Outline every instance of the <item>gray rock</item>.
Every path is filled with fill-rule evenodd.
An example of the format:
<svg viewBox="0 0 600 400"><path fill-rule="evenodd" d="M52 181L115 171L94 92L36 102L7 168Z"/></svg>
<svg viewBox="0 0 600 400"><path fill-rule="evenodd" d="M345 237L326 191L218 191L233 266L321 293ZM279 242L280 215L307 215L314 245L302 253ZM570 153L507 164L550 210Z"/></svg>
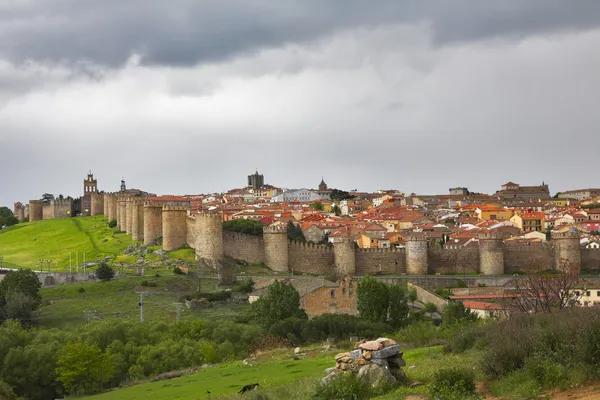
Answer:
<svg viewBox="0 0 600 400"><path fill-rule="evenodd" d="M361 349L357 349L352 351L351 352L351 356L354 361L356 359L362 355L362 351Z"/></svg>
<svg viewBox="0 0 600 400"><path fill-rule="evenodd" d="M400 350L400 346L398 345L394 345L382 349L377 351L373 351L371 357L371 359L383 359L399 354Z"/></svg>
<svg viewBox="0 0 600 400"><path fill-rule="evenodd" d="M158 250L154 251L154 254L158 256L162 256L161 257L166 255L166 252L165 251L161 249L162 250Z"/></svg>
<svg viewBox="0 0 600 400"><path fill-rule="evenodd" d="M388 368L389 366L387 359L371 359L371 363L373 363L383 367Z"/></svg>
<svg viewBox="0 0 600 400"><path fill-rule="evenodd" d="M321 384L325 386L330 384L339 374L340 373L336 370L334 371L333 371L329 374L323 378L322 377Z"/></svg>
<svg viewBox="0 0 600 400"><path fill-rule="evenodd" d="M358 373L358 377L372 386L385 385L392 385L397 384L397 381L387 368L373 363L361 367Z"/></svg>
<svg viewBox="0 0 600 400"><path fill-rule="evenodd" d="M297 355L301 353L301 351L300 347L296 347L294 351L294 354Z"/></svg>
<svg viewBox="0 0 600 400"><path fill-rule="evenodd" d="M387 360L390 367L396 367L398 368L406 366L406 362L402 358L398 357L391 357L387 359Z"/></svg>
<svg viewBox="0 0 600 400"><path fill-rule="evenodd" d="M400 383L404 382L406 380L406 376L403 370L399 368L390 368L390 372L395 379Z"/></svg>
<svg viewBox="0 0 600 400"><path fill-rule="evenodd" d="M335 367L330 367L332 368L328 368L325 370L323 375L325 376L329 375L333 372L337 370L336 369Z"/></svg>

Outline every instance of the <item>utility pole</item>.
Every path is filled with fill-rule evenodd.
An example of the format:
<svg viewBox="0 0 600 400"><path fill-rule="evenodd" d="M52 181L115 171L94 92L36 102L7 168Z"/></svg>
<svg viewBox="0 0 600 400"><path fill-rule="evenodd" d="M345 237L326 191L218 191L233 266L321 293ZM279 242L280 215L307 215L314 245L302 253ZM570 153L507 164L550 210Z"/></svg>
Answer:
<svg viewBox="0 0 600 400"><path fill-rule="evenodd" d="M93 316L95 312L95 310L86 310L85 309L84 314L86 314L86 318L87 324L90 324L92 320Z"/></svg>
<svg viewBox="0 0 600 400"><path fill-rule="evenodd" d="M178 323L180 319L180 317L182 306L183 304L179 302L177 303L173 303L176 307L176 323Z"/></svg>
<svg viewBox="0 0 600 400"><path fill-rule="evenodd" d="M140 292L140 300L139 304L140 310L140 322L143 322L144 320L144 292Z"/></svg>

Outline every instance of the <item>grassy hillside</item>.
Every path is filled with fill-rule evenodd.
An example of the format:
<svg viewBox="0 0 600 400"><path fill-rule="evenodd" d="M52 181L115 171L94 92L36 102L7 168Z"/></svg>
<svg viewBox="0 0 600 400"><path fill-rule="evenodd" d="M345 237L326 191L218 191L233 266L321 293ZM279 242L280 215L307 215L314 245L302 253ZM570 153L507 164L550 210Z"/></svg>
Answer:
<svg viewBox="0 0 600 400"><path fill-rule="evenodd" d="M94 310L94 320L103 320L119 318L132 321L139 321L140 315L139 302L140 298L139 291L151 292L145 296L144 309L144 321L157 321L174 322L176 318L175 307L174 303L179 302L182 295L196 290L199 280L177 275L118 278L108 282L95 282L57 286L49 288L42 288L41 293L44 300L42 307L37 312L37 320L42 326L63 328L86 323L85 310ZM223 305L200 310L192 311L184 307L181 314L181 320L200 318L210 319L215 318L227 319L232 318L244 312L247 305ZM213 292L218 280L203 279L201 283L203 292ZM154 287L140 286L145 281L157 286Z"/></svg>
<svg viewBox="0 0 600 400"><path fill-rule="evenodd" d="M5 268L27 268L39 270L40 266L39 259L52 260L52 270L69 271L69 253L72 253L72 264L75 265L76 259L75 252L79 252L79 261L83 261L83 251L87 260L94 260L102 257L118 255L133 242L130 236L123 233L115 233L113 229L109 228L101 215L97 217L84 217L57 219L20 224L8 230L0 230L0 256L4 257L3 264ZM49 267L44 262L44 271Z"/></svg>

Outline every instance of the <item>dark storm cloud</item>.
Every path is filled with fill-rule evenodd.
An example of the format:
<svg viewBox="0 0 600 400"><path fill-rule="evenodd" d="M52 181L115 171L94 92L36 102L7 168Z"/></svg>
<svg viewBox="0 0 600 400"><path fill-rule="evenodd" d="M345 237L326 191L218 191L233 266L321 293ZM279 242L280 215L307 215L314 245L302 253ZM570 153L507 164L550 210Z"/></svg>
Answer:
<svg viewBox="0 0 600 400"><path fill-rule="evenodd" d="M145 64L189 65L201 62L225 60L239 54L282 45L313 40L341 29L350 29L361 26L368 27L391 23L425 23L431 26L434 41L438 44L475 40L501 36L521 36L533 33L586 29L600 24L600 1L523 0L471 1L464 0L414 1L388 0L371 1L357 0L308 0L208 1L186 0L155 1L141 0L46 0L22 2L0 2L0 56L15 62L29 59L59 62L85 60L104 65L118 66L134 53L142 54Z"/></svg>

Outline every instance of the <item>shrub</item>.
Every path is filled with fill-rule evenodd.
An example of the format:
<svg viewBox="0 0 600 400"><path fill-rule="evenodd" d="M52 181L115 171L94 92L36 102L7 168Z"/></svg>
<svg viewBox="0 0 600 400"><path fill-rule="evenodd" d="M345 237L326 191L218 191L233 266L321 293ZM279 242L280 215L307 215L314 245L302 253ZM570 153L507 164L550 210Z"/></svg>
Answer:
<svg viewBox="0 0 600 400"><path fill-rule="evenodd" d="M424 304L424 310L429 313L433 313L438 311L436 310L438 310L436 305L432 303L429 302Z"/></svg>
<svg viewBox="0 0 600 400"><path fill-rule="evenodd" d="M238 232L250 235L259 236L263 236L263 226L264 226L261 222L252 220L238 219L234 220L223 222L223 229L227 231Z"/></svg>
<svg viewBox="0 0 600 400"><path fill-rule="evenodd" d="M117 224L117 220L116 219L112 219L114 220L109 221L108 225L110 229L111 228L116 228Z"/></svg>
<svg viewBox="0 0 600 400"><path fill-rule="evenodd" d="M79 287L78 290L79 293L83 293L85 292L85 288L81 287Z"/></svg>
<svg viewBox="0 0 600 400"><path fill-rule="evenodd" d="M459 400L474 397L475 391L475 381L474 372L467 370L453 367L449 368L438 369L433 376L430 391L431 396L443 400Z"/></svg>
<svg viewBox="0 0 600 400"><path fill-rule="evenodd" d="M250 293L255 290L254 289L254 285L255 285L254 281L250 278L239 282L233 287L232 291L242 293Z"/></svg>
<svg viewBox="0 0 600 400"><path fill-rule="evenodd" d="M141 282L140 285L144 287L145 287L149 286L149 282L145 280Z"/></svg>
<svg viewBox="0 0 600 400"><path fill-rule="evenodd" d="M179 275L185 275L185 273L182 269L177 266L175 268L174 266L173 272L174 274Z"/></svg>
<svg viewBox="0 0 600 400"><path fill-rule="evenodd" d="M98 267L96 271L96 277L101 280L104 281L110 281L115 276L115 272L107 263L103 262L101 262Z"/></svg>
<svg viewBox="0 0 600 400"><path fill-rule="evenodd" d="M457 288L467 288L468 286L464 280L459 280L461 279L457 280Z"/></svg>
<svg viewBox="0 0 600 400"><path fill-rule="evenodd" d="M227 300L232 297L231 296L231 292L225 291L217 291L219 292L209 293L203 293L201 292L197 294L197 298L203 298L211 302L216 301L223 301Z"/></svg>
<svg viewBox="0 0 600 400"><path fill-rule="evenodd" d="M468 307L464 307L462 301L450 301L444 309L442 318L444 324L457 324L476 321L477 319L477 315L471 311Z"/></svg>
<svg viewBox="0 0 600 400"><path fill-rule="evenodd" d="M371 391L368 384L359 379L355 374L342 374L334 379L327 385L322 385L319 383L315 389L315 393L312 397L313 399L322 400L336 400L341 399L364 400L371 398Z"/></svg>

